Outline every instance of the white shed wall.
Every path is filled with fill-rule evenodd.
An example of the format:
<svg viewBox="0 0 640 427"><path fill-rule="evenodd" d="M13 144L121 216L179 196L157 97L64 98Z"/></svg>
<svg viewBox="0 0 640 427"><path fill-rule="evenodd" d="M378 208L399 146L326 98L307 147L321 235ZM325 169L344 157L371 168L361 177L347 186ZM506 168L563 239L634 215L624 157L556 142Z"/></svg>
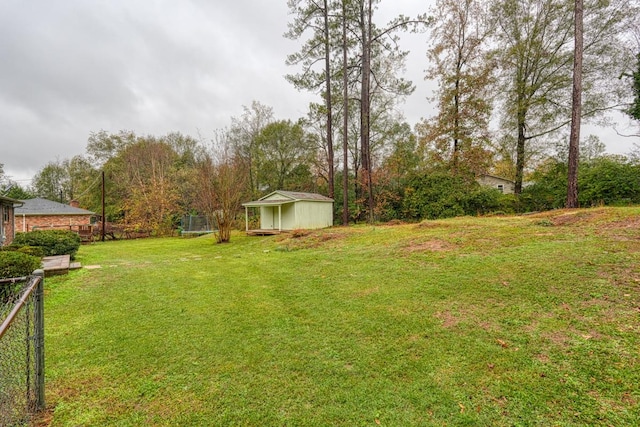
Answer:
<svg viewBox="0 0 640 427"><path fill-rule="evenodd" d="M313 229L329 227L333 225L333 204L325 202L300 201L295 204L296 208L296 228L305 229Z"/></svg>
<svg viewBox="0 0 640 427"><path fill-rule="evenodd" d="M281 206L281 216L279 220L279 206L264 206L260 207L260 228L266 230L278 230L280 225L282 230L291 230L297 228L295 225L295 203L288 203ZM279 222L281 219L281 225Z"/></svg>
<svg viewBox="0 0 640 427"><path fill-rule="evenodd" d="M325 202L298 201L294 203L287 203L281 206L281 230L307 229L313 229L329 227L333 225L333 204ZM278 206L260 206L260 228L266 230L277 230L279 227L279 216Z"/></svg>

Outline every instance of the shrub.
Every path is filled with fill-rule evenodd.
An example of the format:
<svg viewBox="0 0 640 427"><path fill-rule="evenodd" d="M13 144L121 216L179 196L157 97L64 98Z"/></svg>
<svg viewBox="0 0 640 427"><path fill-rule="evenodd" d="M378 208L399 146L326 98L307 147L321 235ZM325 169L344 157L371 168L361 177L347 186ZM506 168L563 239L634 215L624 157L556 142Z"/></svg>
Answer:
<svg viewBox="0 0 640 427"><path fill-rule="evenodd" d="M39 258L43 257L45 252L43 248L38 246L34 246L22 245L11 244L10 246L6 246L2 248L2 250L9 251L14 251L34 256Z"/></svg>
<svg viewBox="0 0 640 427"><path fill-rule="evenodd" d="M0 251L0 278L9 278L26 276L30 274L35 270L41 267L41 260L37 257L15 251Z"/></svg>
<svg viewBox="0 0 640 427"><path fill-rule="evenodd" d="M465 212L471 215L481 215L490 213L498 210L502 210L500 202L502 195L499 190L492 188L482 187L469 192L464 196Z"/></svg>
<svg viewBox="0 0 640 427"><path fill-rule="evenodd" d="M639 203L640 199L640 187L639 168L625 159L613 156L599 158L582 167L578 183L580 191L579 196L580 205L584 207L603 204L607 205Z"/></svg>
<svg viewBox="0 0 640 427"><path fill-rule="evenodd" d="M477 182L466 180L461 176L454 175L450 173L437 172L413 176L408 184L402 204L402 210L403 218L409 220L435 219L467 215L480 215L498 211L509 211L513 209L509 200L496 189L481 187Z"/></svg>
<svg viewBox="0 0 640 427"><path fill-rule="evenodd" d="M81 241L79 236L74 232L67 230L38 230L24 233L18 233L15 238L13 244L23 246L23 245L41 247L44 252L44 256L52 256L69 254L73 260L79 248Z"/></svg>

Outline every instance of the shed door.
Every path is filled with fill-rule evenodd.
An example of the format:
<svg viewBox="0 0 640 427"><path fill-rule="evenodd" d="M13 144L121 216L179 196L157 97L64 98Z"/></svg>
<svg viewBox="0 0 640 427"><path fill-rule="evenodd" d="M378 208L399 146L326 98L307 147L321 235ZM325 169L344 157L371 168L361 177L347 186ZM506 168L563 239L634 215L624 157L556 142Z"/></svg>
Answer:
<svg viewBox="0 0 640 427"><path fill-rule="evenodd" d="M271 210L271 230L276 229L275 225L277 224L277 219L278 211L276 207L272 207Z"/></svg>

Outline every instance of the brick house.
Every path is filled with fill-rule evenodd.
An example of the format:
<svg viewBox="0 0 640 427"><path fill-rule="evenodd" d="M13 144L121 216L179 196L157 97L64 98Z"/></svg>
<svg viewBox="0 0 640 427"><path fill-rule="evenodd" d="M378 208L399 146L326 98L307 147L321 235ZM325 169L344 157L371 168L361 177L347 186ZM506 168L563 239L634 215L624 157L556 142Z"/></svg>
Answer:
<svg viewBox="0 0 640 427"><path fill-rule="evenodd" d="M0 246L8 245L11 244L15 236L15 210L16 206L20 206L23 202L3 196L0 196Z"/></svg>
<svg viewBox="0 0 640 427"><path fill-rule="evenodd" d="M15 223L17 232L26 232L41 229L68 229L76 231L84 227L90 227L91 220L95 213L84 209L79 208L77 202L73 201L69 205L41 198L35 198L21 201L22 206L15 208Z"/></svg>

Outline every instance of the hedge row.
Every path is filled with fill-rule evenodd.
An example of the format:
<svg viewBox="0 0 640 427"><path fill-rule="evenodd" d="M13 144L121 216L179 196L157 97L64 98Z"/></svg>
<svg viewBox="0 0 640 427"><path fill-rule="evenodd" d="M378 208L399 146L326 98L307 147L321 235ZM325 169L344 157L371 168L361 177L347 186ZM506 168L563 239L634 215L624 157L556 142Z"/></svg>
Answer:
<svg viewBox="0 0 640 427"><path fill-rule="evenodd" d="M81 244L81 240L78 234L68 230L38 230L24 233L18 233L13 241L12 246L22 247L26 246L40 248L42 249L42 256L69 255L73 260Z"/></svg>
<svg viewBox="0 0 640 427"><path fill-rule="evenodd" d="M0 278L8 278L21 277L29 275L35 270L41 267L41 259L38 257L15 251L0 251Z"/></svg>

